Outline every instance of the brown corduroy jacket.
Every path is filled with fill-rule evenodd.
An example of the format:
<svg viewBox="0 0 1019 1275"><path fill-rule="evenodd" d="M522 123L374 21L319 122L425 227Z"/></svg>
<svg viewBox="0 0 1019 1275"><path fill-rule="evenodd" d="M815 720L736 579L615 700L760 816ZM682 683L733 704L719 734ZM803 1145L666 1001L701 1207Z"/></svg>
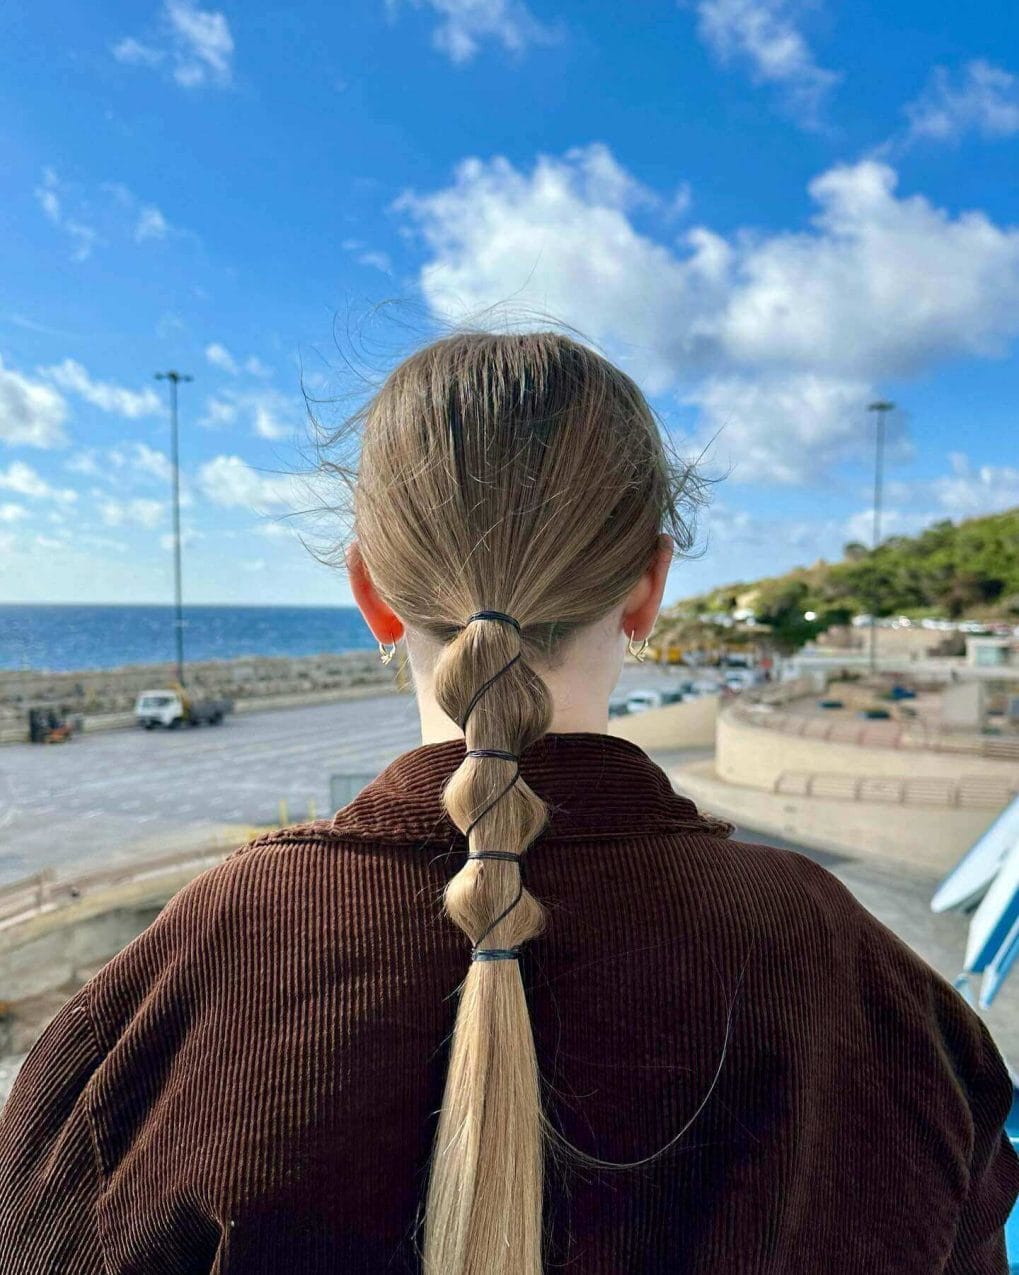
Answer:
<svg viewBox="0 0 1019 1275"><path fill-rule="evenodd" d="M597 1275L1006 1275L1003 1225L1019 1194L1019 1162L1002 1129L1013 1091L1007 1069L984 1024L955 989L856 901L835 876L799 853L736 841L674 790L666 774L636 745L608 734L551 733L523 753L522 776L550 805L550 823L525 856L525 883L550 908L547 932L526 946L519 966L532 1012L547 1111L568 1140L598 1158L630 1163L673 1143L662 1157L627 1171L549 1166L546 1179L547 1271ZM464 758L461 740L406 751L335 817L261 836L191 882L57 1014L23 1065L0 1117L0 1272L4 1275L179 1275L397 1275L420 1270L415 1239L458 990L469 965L469 941L441 913L442 886L462 865L466 844L441 809L442 786Z"/></svg>

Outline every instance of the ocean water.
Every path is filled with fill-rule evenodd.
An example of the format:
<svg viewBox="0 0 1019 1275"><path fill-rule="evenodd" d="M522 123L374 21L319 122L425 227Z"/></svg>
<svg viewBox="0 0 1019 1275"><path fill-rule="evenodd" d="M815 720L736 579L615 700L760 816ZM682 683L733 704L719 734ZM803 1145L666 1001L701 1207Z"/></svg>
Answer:
<svg viewBox="0 0 1019 1275"><path fill-rule="evenodd" d="M176 658L174 607L162 605L25 605L0 605L0 668L58 672L172 661ZM376 642L356 607L221 606L184 606L184 662L250 656L295 656L377 649Z"/></svg>

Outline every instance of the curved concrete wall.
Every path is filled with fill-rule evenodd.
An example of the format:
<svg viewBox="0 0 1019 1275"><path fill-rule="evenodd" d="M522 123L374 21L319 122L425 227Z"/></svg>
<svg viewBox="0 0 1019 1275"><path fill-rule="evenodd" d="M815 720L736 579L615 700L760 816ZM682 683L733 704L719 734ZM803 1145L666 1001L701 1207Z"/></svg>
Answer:
<svg viewBox="0 0 1019 1275"><path fill-rule="evenodd" d="M718 716L715 770L719 778L734 784L772 791L780 775L785 772L834 773L857 776L941 779L955 783L968 778L995 779L1005 785L1019 776L1019 767L1012 761L967 754L907 748L885 748L807 738L746 722L730 712L722 711Z"/></svg>
<svg viewBox="0 0 1019 1275"><path fill-rule="evenodd" d="M700 762L669 771L677 789L691 799L704 813L717 815L756 833L776 835L799 845L844 854L860 859L875 858L905 863L936 876L947 874L997 815L995 810L846 800L778 794L759 788L719 780L711 762Z"/></svg>

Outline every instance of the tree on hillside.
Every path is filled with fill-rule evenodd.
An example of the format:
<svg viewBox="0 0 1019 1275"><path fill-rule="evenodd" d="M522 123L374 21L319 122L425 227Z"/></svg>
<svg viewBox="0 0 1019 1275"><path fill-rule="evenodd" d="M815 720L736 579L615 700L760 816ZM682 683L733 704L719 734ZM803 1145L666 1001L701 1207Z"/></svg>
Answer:
<svg viewBox="0 0 1019 1275"><path fill-rule="evenodd" d="M891 536L872 551L857 540L844 545L844 560L831 564L821 561L755 583L723 586L709 594L677 604L673 614L689 614L735 608L750 603L760 621L774 625L776 642L800 644L826 625L872 609L879 616L904 614L961 617L970 614L983 620L1019 617L1019 508L1001 513L969 519L957 524L945 519L933 523L915 537ZM805 611L817 612L817 622L804 621Z"/></svg>

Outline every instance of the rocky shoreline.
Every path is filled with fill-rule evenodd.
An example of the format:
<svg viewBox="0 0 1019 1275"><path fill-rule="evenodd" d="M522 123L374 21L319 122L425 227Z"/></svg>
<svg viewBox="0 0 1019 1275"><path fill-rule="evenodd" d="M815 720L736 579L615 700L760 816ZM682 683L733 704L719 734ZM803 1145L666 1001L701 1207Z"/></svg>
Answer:
<svg viewBox="0 0 1019 1275"><path fill-rule="evenodd" d="M189 663L184 670L187 690L197 698L231 698L240 709L245 702L267 707L277 704L312 702L407 688L408 678L395 661L389 668L381 664L377 652L367 650L296 657L250 657ZM35 707L52 707L65 717L81 717L84 730L127 724L137 696L143 690L172 686L176 681L176 665L165 663L63 672L0 670L0 742L25 741L28 737L28 710Z"/></svg>

